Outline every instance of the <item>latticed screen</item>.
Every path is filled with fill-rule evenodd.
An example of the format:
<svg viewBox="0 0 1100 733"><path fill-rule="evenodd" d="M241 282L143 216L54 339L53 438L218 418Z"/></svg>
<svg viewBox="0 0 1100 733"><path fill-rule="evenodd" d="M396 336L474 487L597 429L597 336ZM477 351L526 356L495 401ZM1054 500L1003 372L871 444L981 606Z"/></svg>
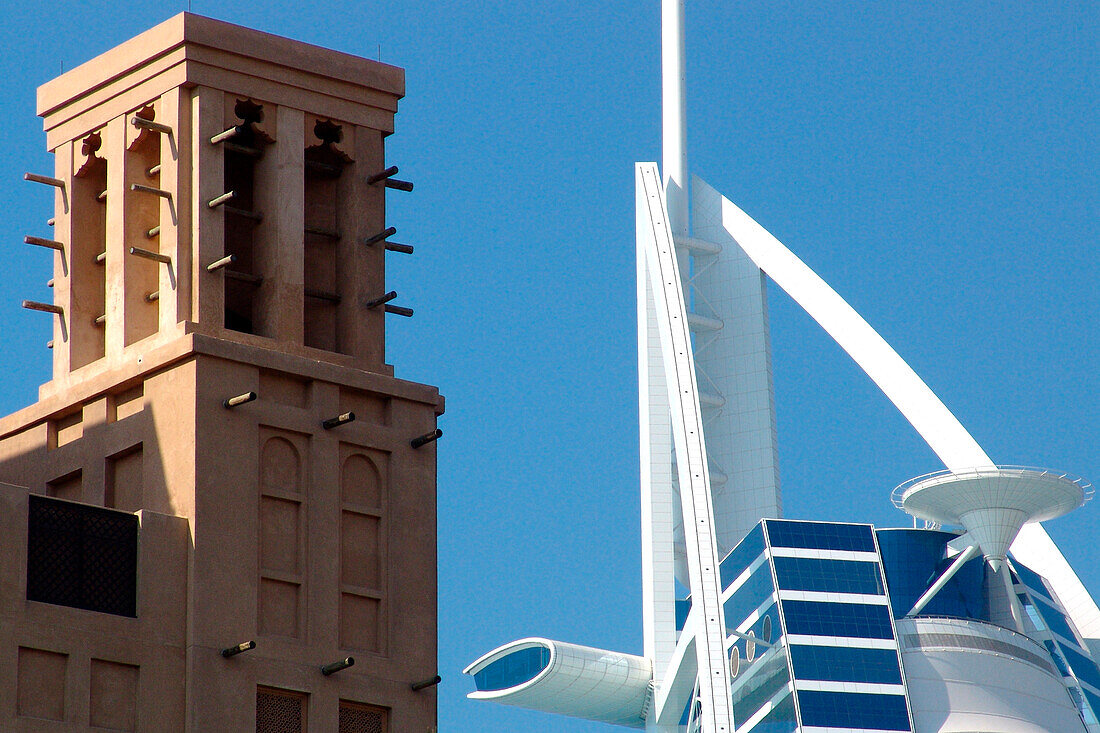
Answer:
<svg viewBox="0 0 1100 733"><path fill-rule="evenodd" d="M339 733L388 733L388 715L386 709L345 701L341 701L339 712Z"/></svg>
<svg viewBox="0 0 1100 733"><path fill-rule="evenodd" d="M27 599L31 600L130 617L136 616L136 581L138 518L133 514L33 495L29 497Z"/></svg>
<svg viewBox="0 0 1100 733"><path fill-rule="evenodd" d="M304 727L306 703L306 694L269 688L258 688L256 706L256 733L304 733Z"/></svg>

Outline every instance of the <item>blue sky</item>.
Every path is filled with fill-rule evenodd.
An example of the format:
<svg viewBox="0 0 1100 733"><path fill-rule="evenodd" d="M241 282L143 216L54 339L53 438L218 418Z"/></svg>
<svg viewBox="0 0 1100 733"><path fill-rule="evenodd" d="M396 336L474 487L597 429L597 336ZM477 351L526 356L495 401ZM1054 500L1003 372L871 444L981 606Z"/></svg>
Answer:
<svg viewBox="0 0 1100 733"><path fill-rule="evenodd" d="M403 66L408 87L387 154L417 186L413 195L390 193L389 220L418 251L412 258L391 257L389 281L417 316L391 323L387 354L399 377L437 384L448 399L439 461L441 731L599 731L611 728L464 700L472 685L459 671L480 653L517 637L537 635L633 653L641 651L633 257L633 162L659 159L659 3L372 2L274 3L194 0L198 13ZM1100 121L1100 13L1092 3L732 3L707 0L687 7L689 166L790 246L878 329L1000 463L1051 466L1100 480L1097 427L1100 293ZM3 415L30 403L48 374L48 317L19 309L21 298L48 300L49 255L20 243L23 234L46 234L49 198L20 174L52 169L34 107L35 86L186 8L186 3L132 4L60 2L8 5L0 14L0 115L5 135L0 177L5 274L0 281L0 346L7 379L0 400ZM887 499L893 485L942 466L874 386L795 304L773 288L770 300L782 476L786 516L906 524ZM1098 507L1088 506L1048 527L1089 588L1100 592L1100 563L1088 550Z"/></svg>

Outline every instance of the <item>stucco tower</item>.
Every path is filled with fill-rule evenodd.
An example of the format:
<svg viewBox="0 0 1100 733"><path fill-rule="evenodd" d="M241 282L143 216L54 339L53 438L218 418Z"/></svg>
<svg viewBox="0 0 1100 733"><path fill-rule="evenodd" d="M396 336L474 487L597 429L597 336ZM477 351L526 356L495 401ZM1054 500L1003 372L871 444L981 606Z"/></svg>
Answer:
<svg viewBox="0 0 1100 733"><path fill-rule="evenodd" d="M37 104L57 166L51 175L29 176L53 192L56 214L27 240L53 259L53 303L25 303L53 321L53 375L35 404L0 421L0 726L3 730L246 731L431 731L436 724L435 436L443 401L434 387L397 380L385 362L384 318L412 314L386 293L385 258L412 248L387 242L386 188L412 188L394 179L383 152L405 84L401 69L183 13L39 88Z"/></svg>

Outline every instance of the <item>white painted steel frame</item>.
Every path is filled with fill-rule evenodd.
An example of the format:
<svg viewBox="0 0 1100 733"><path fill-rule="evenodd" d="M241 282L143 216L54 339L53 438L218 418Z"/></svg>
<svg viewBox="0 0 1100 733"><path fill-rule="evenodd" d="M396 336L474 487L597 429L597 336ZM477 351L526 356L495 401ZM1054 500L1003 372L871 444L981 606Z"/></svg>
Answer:
<svg viewBox="0 0 1100 733"><path fill-rule="evenodd" d="M636 165L637 245L645 257L648 280L651 285L662 353L683 518L686 554L693 605L699 615L695 641L700 698L702 702L701 720L703 733L732 733L734 726L729 671L725 655L725 636L719 574L719 562L709 478L691 340L672 231L669 225L662 183L656 163L641 163Z"/></svg>

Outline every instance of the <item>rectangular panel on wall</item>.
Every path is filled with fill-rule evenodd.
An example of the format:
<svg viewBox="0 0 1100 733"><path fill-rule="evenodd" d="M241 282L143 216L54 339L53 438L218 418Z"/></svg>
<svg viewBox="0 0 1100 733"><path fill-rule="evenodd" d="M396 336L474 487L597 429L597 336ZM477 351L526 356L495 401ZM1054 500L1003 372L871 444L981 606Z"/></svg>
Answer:
<svg viewBox="0 0 1100 733"><path fill-rule="evenodd" d="M787 634L884 639L894 639L889 607L881 605L786 600L782 602Z"/></svg>
<svg viewBox="0 0 1100 733"><path fill-rule="evenodd" d="M341 584L381 590L380 517L344 510L342 514L341 529Z"/></svg>
<svg viewBox="0 0 1100 733"><path fill-rule="evenodd" d="M342 648L362 650L379 653L384 653L381 635L381 600L361 593L341 593L340 610L340 644Z"/></svg>
<svg viewBox="0 0 1100 733"><path fill-rule="evenodd" d="M48 482L47 489L49 495L56 498L72 501L83 501L82 471L79 469L64 476L55 479Z"/></svg>
<svg viewBox="0 0 1100 733"><path fill-rule="evenodd" d="M306 408L308 401L308 381L296 375L265 369L260 370L259 392L264 400L298 408Z"/></svg>
<svg viewBox="0 0 1100 733"><path fill-rule="evenodd" d="M878 564L874 562L841 560L806 557L775 557L773 561L780 589L838 593L852 593L870 595L883 595L884 591Z"/></svg>
<svg viewBox="0 0 1100 733"><path fill-rule="evenodd" d="M340 412L353 411L357 420L379 425L388 425L390 421L391 398L383 394L348 388L341 388L340 393Z"/></svg>
<svg viewBox="0 0 1100 733"><path fill-rule="evenodd" d="M65 692L68 655L46 650L24 647L19 647L17 662L17 714L21 716L61 721L65 719Z"/></svg>
<svg viewBox="0 0 1100 733"><path fill-rule="evenodd" d="M301 506L300 502L264 495L260 499L260 569L292 573L299 573L299 551L301 543L300 533L301 521Z"/></svg>
<svg viewBox="0 0 1100 733"><path fill-rule="evenodd" d="M83 411L79 409L63 417L58 418L50 423L50 437L49 444L53 447L59 447L75 441L83 437Z"/></svg>
<svg viewBox="0 0 1100 733"><path fill-rule="evenodd" d="M259 437L259 558L259 632L265 634L299 637L304 626L302 621L306 560L305 525L307 508L306 483L309 444L307 435L261 425Z"/></svg>
<svg viewBox="0 0 1100 733"><path fill-rule="evenodd" d="M107 458L105 475L105 504L110 507L132 512L143 508L143 452L141 443Z"/></svg>
<svg viewBox="0 0 1100 733"><path fill-rule="evenodd" d="M886 731L911 731L908 709L903 695L889 694L799 690L797 696L803 726Z"/></svg>
<svg viewBox="0 0 1100 733"><path fill-rule="evenodd" d="M128 389L115 393L109 397L108 410L108 421L113 423L144 411L144 384L139 384Z"/></svg>
<svg viewBox="0 0 1100 733"><path fill-rule="evenodd" d="M256 698L256 733L305 733L307 695L305 693L266 687L258 687Z"/></svg>
<svg viewBox="0 0 1100 733"><path fill-rule="evenodd" d="M299 624L301 600L300 595L301 589L299 583L279 581L268 577L261 577L259 588L259 633L295 637L299 636L300 628Z"/></svg>
<svg viewBox="0 0 1100 733"><path fill-rule="evenodd" d="M89 724L94 727L120 731L135 731L137 723L137 706L139 683L139 666L97 659L91 659Z"/></svg>
<svg viewBox="0 0 1100 733"><path fill-rule="evenodd" d="M902 679L898 654L895 649L865 648L842 646L816 646L795 644L789 647L795 678L802 680L812 680L890 684L902 685Z"/></svg>

